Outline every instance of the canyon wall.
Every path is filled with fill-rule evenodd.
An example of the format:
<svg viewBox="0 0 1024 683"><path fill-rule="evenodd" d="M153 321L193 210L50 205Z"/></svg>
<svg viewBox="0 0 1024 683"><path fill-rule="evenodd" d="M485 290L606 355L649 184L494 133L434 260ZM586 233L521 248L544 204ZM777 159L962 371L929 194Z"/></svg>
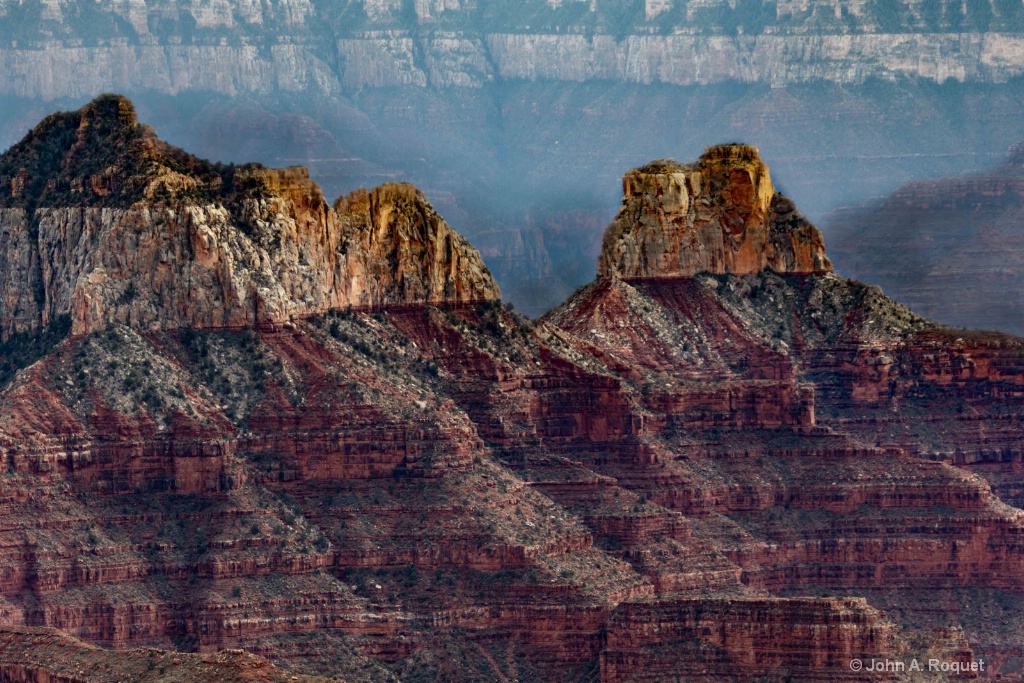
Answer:
<svg viewBox="0 0 1024 683"><path fill-rule="evenodd" d="M412 14L398 4L347 1L332 10L306 2L257 5L227 1L214 6L104 2L86 10L54 1L40 15L16 8L7 9L12 27L0 35L0 93L46 99L89 96L107 90L163 92L212 91L226 94L312 91L331 95L353 89L401 86L478 88L497 79L582 81L607 80L644 84L701 85L726 82L763 83L775 86L819 80L855 85L871 78L917 77L935 81L1005 82L1024 73L1024 43L1017 15L1003 3L985 3L987 12L944 1L933 19L924 3L911 3L881 15L867 3L833 0L816 4L706 2L693 8L669 1L655 8L634 1L621 9L576 3L498 7L488 3L414 4ZM83 10L95 18L81 21Z"/></svg>
<svg viewBox="0 0 1024 683"><path fill-rule="evenodd" d="M898 596L925 588L945 603L972 593L986 615L1024 596L1024 513L1019 508L1024 341L1012 336L947 328L914 314L872 287L831 274L818 231L779 195L753 147L715 147L696 165L661 162L626 174L627 208L610 224L601 263L629 266L628 279L609 269L537 322L502 304L480 256L407 184L353 192L329 207L304 171L211 165L163 143L136 122L129 101L108 96L77 112L52 116L0 159L0 194L13 226L4 236L4 314L40 306L0 344L0 511L0 621L16 635L0 635L0 671L31 680L40 669L24 655L37 627L55 627L94 646L121 649L153 646L193 653L177 663L203 665L224 648L243 648L284 668L356 681L435 680L761 680L777 667L799 681L877 680L875 673L842 669L846 657L894 658L941 651L960 662L998 650L1000 673L1015 673L1005 642L1024 633L1024 625L990 617L970 623L970 644L955 630L916 626L876 609L879 594L913 612ZM211 324L196 312L218 311L250 283L280 292L291 314ZM220 214L223 235L200 243L185 224L129 225L124 216L202 213ZM93 240L79 223L41 220L52 212L123 219ZM137 283L136 299L87 287L105 273ZM45 305L98 291L96 314L80 322L74 309ZM161 307L153 282L192 296L190 307ZM195 275L234 256L231 278L212 283ZM166 317L114 315L141 300ZM354 278L369 305L329 301L338 292L355 292ZM99 269L130 252L147 258ZM160 262L161 245L182 245Z"/></svg>

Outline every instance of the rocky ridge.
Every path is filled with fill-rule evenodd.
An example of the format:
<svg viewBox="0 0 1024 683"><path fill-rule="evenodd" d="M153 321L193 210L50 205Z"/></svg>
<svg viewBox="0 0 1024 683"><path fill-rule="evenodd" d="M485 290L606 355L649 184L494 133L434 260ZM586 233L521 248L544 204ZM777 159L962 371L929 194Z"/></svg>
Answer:
<svg viewBox="0 0 1024 683"><path fill-rule="evenodd" d="M239 647L292 671L356 681L591 680L879 680L875 674L850 671L849 659L927 656L966 662L984 656L1009 681L1019 668L1021 624L1002 618L1024 602L1020 464L1024 385L1024 343L1016 337L951 330L913 314L872 287L828 273L819 234L775 195L766 168L744 147L721 147L678 174L634 172L626 176L639 190L608 229L606 265L629 253L634 277L601 276L537 322L504 307L478 259L409 186L388 185L326 205L302 172L248 168L260 181L232 199L210 174L200 193L133 198L130 211L222 211L225 234L280 269L270 271L302 316L209 326L189 313L154 325L148 318L96 318L95 329L34 318L0 344L0 357L12 367L0 392L0 510L0 622L13 628L49 626L106 648L163 647L206 656ZM329 256L358 264L370 306L307 304L298 285L334 276ZM911 596L923 588L944 605L975 595L970 608L951 607L952 629ZM167 261L176 278L214 252L195 249ZM686 219L671 188L685 188L702 224ZM31 299L22 276L8 280L4 301ZM109 213L108 196L83 191L86 207ZM272 206L280 230L241 206ZM162 178L160 145L141 178ZM19 666L24 641L19 635L6 650ZM82 252L115 254L114 239ZM86 662L124 656L89 649ZM155 276L144 268L125 275L149 283ZM8 249L4 266L32 258ZM626 235L644 235L644 249L630 248ZM180 169L208 168L183 156Z"/></svg>
<svg viewBox="0 0 1024 683"><path fill-rule="evenodd" d="M116 321L138 329L229 328L278 323L339 308L425 303L482 301L500 297L499 289L475 251L435 213L421 193L408 186L387 186L341 202L342 217L329 206L305 169L270 170L257 165L237 166L209 165L163 143L137 121L129 100L105 95L76 112L52 116L0 158L0 216L4 269L0 310L0 339L46 326L63 316L70 316L73 334L89 333Z"/></svg>

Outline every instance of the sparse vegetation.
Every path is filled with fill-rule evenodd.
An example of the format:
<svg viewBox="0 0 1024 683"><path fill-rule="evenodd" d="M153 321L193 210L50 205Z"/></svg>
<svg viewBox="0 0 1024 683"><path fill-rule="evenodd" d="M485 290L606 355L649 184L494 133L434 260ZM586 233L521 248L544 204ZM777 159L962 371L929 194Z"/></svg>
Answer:
<svg viewBox="0 0 1024 683"><path fill-rule="evenodd" d="M107 94L99 97L78 111L56 113L46 118L22 140L0 156L0 207L19 207L31 212L38 206L56 207L67 206L128 207L145 194L151 201L167 203L185 201L222 204L231 210L239 226L251 235L257 227L248 218L247 203L267 196L265 168L258 164L241 165L212 163L195 157L157 139L152 129L138 123L133 104L123 97Z"/></svg>
<svg viewBox="0 0 1024 683"><path fill-rule="evenodd" d="M279 357L265 348L256 332L250 329L239 331L202 331L184 330L179 337L187 355L188 365L204 385L211 390L225 408L225 412L240 425L265 391L268 382L285 383L283 363Z"/></svg>
<svg viewBox="0 0 1024 683"><path fill-rule="evenodd" d="M0 391L8 385L18 370L25 368L48 354L62 341L66 338L71 328L70 316L61 316L53 323L45 328L13 334L7 341L0 343Z"/></svg>

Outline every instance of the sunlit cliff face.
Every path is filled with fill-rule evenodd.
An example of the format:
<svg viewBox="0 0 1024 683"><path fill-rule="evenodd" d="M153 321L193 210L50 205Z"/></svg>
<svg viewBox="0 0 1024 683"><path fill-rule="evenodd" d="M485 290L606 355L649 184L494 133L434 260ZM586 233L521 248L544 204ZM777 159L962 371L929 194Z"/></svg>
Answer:
<svg viewBox="0 0 1024 683"><path fill-rule="evenodd" d="M598 266L599 275L624 279L691 276L703 272L719 274L753 274L768 268L781 273L824 273L832 270L819 232L796 212L791 202L775 192L767 166L760 158L756 148L745 145L724 145L709 148L696 164L685 165L674 162L657 162L629 172L623 180L624 201L617 217L607 229Z"/></svg>

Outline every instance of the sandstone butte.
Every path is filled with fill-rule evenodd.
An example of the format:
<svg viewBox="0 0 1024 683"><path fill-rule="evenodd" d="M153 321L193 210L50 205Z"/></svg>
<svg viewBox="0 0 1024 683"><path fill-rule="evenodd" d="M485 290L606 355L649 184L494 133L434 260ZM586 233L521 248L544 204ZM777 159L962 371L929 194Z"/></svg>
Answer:
<svg viewBox="0 0 1024 683"><path fill-rule="evenodd" d="M536 322L507 307L480 256L408 185L389 185L328 204L303 170L207 164L163 143L137 122L129 101L108 95L76 112L51 116L0 160L0 678L11 681L271 680L300 675L355 681L910 681L909 676L852 671L851 659L985 661L986 673L1020 681L1024 651L1024 339L943 327L910 312L873 287L831 274L820 236L772 186L767 168L751 146L716 146L694 165L659 162L626 174L623 209L607 231L597 279Z"/></svg>

